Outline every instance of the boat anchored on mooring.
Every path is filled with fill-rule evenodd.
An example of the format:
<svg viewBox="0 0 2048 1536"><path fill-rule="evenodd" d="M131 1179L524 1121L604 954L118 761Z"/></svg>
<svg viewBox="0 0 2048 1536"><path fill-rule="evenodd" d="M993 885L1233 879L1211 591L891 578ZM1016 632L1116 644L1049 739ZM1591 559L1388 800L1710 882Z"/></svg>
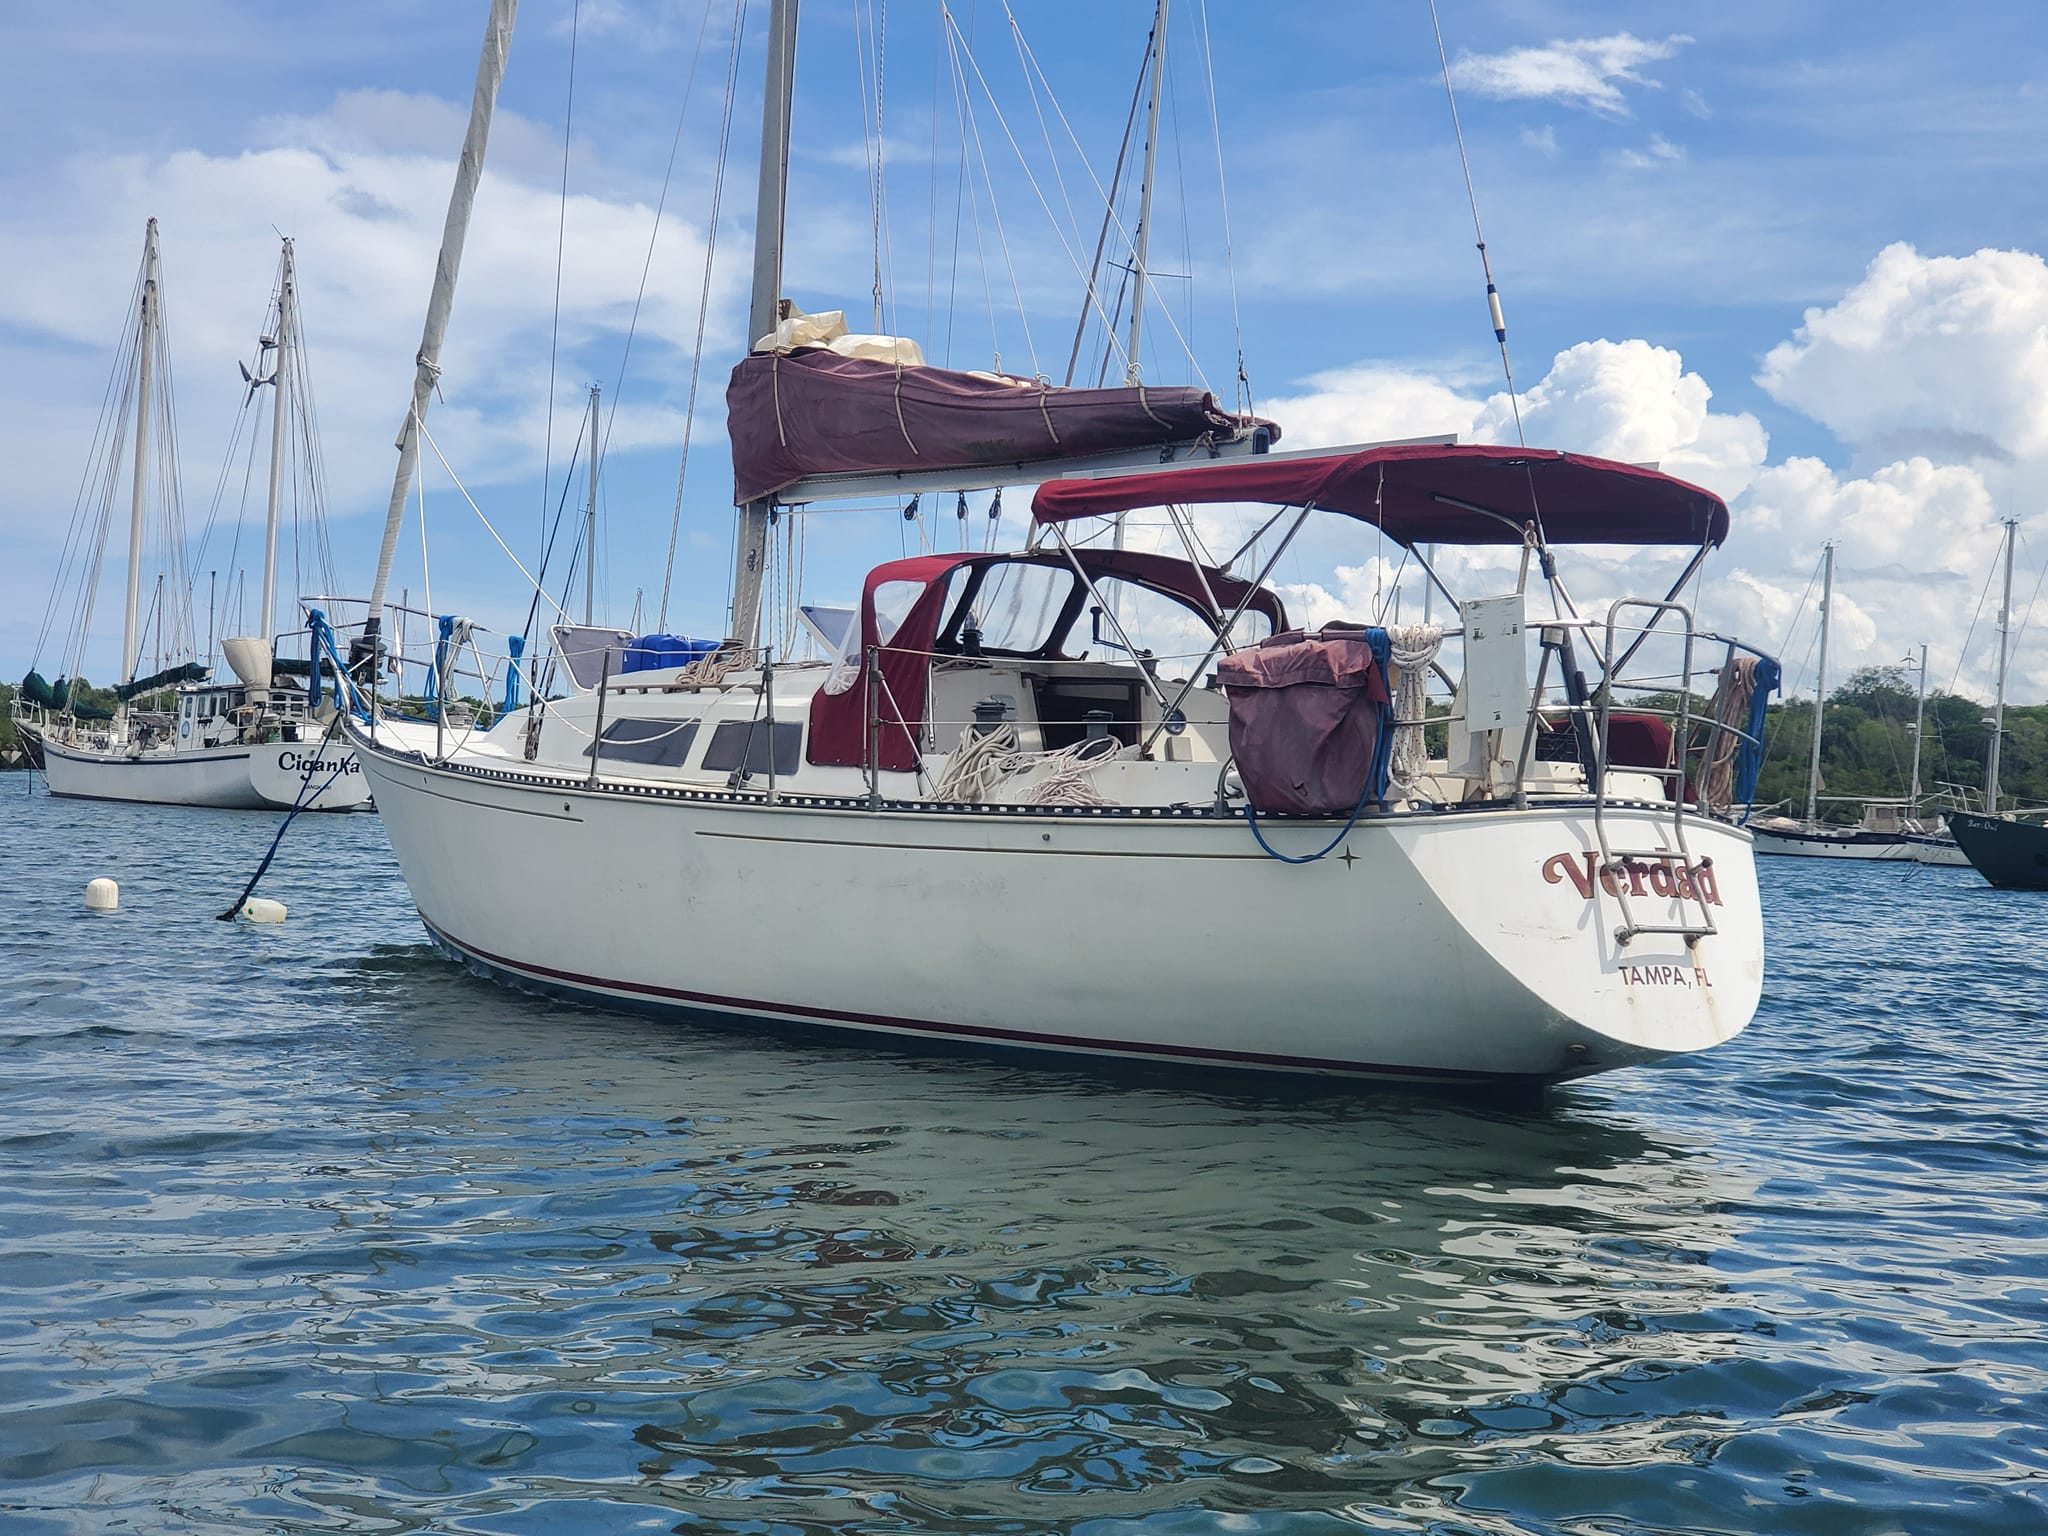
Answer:
<svg viewBox="0 0 2048 1536"><path fill-rule="evenodd" d="M796 6L777 0L771 11L751 335L728 398L739 523L730 636L709 655L650 659L643 638L562 623L553 631L554 678L484 729L393 719L360 687L348 725L418 912L439 945L484 975L553 995L773 1032L803 1029L1262 1073L1538 1085L1721 1045L1750 1023L1761 991L1764 935L1750 837L1734 816L1752 795L1774 662L1695 623L1678 598L1729 529L1719 497L1655 470L1559 452L1422 440L1307 453L1271 452L1278 429L1177 390L1078 390L931 368L896 338L863 338L856 356L779 295ZM876 494L954 496L1035 483L1030 547L932 552L876 565L851 611L810 610L825 658L779 656L758 638L770 529L787 509ZM1293 625L1270 577L1311 517L1394 548L1455 622ZM350 648L364 673L382 657L378 623L511 19L503 0L493 9L366 626ZM1668 591L1583 617L1559 576L1558 555L1586 544L1685 553ZM1230 561L1205 556L1197 510L1248 507L1259 528ZM1450 547L1504 555L1461 601L1437 570ZM1180 549L1124 549L1123 519L1159 508ZM451 693L444 649L434 692Z"/></svg>
<svg viewBox="0 0 2048 1536"><path fill-rule="evenodd" d="M271 632L284 469L289 458L310 473L318 457L308 417L292 241L284 240L275 290L244 407L271 389L270 475L258 618L263 634L223 638L220 648L237 680L221 684L197 656L178 502L156 220L147 226L134 333L117 366L116 422L100 436L110 446L107 466L91 480L102 501L79 508L87 529L73 544L91 553L78 575L86 615L104 551L107 508L123 446L119 402L133 400L133 449L121 677L112 711L93 707L74 685L85 640L83 623L69 653L71 676L52 685L33 669L22 682L19 727L54 796L220 808L342 810L367 806L370 792L359 762L331 730L336 700L322 698L317 642L304 660L280 656ZM145 629L140 609L144 559L152 550L165 567L151 604L161 666L139 677ZM153 486L158 537L145 537ZM308 615L310 639L326 621L316 612ZM317 492L307 510L318 518Z"/></svg>

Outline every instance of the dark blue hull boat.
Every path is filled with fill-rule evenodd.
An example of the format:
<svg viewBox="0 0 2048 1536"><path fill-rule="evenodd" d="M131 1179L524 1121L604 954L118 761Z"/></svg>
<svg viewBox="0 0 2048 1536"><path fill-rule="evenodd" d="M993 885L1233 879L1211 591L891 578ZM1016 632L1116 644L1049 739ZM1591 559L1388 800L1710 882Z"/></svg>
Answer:
<svg viewBox="0 0 2048 1536"><path fill-rule="evenodd" d="M1950 817L1950 830L1971 863L1993 886L2005 889L2048 890L2048 824L1960 812Z"/></svg>

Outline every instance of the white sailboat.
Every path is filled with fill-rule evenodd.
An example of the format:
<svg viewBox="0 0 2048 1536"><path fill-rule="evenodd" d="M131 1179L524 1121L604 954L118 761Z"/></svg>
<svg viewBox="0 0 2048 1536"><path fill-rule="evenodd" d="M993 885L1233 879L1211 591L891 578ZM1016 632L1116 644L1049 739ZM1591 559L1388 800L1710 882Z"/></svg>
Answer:
<svg viewBox="0 0 2048 1536"><path fill-rule="evenodd" d="M370 791L358 760L328 729L334 706L320 706L317 662L305 680L281 674L272 636L283 468L292 421L298 318L292 241L284 241L272 324L266 328L263 351L275 353L270 374L250 379L250 393L267 384L274 392L260 618L263 634L225 639L221 647L238 680L227 684L210 681L210 667L191 659L141 677L139 602L145 550L145 515L151 484L152 412L168 417L157 228L154 218L147 225L134 346L134 434L120 700L110 719L81 708L68 685L53 689L33 670L22 686L31 712L20 722L54 795L82 799L250 809L347 810L367 805ZM176 537L165 536L161 553L172 563L183 556ZM168 571L171 600L185 589L184 573ZM174 462L160 471L165 484L175 480ZM83 579L89 586L98 572L96 559Z"/></svg>
<svg viewBox="0 0 2048 1536"><path fill-rule="evenodd" d="M1923 642L1919 647L1915 721L1913 729L1913 748L1907 806L1911 829L1908 834L1911 860L1917 864L1965 868L1969 862L1947 826L1946 818L1938 813L1930 817L1923 812L1921 771L1923 756L1926 711L1928 646Z"/></svg>
<svg viewBox="0 0 2048 1536"><path fill-rule="evenodd" d="M1759 754L1755 654L1698 630L1675 596L1727 533L1727 508L1712 494L1650 470L1546 451L1409 442L1310 454L1269 453L1270 425L1227 421L1196 441L1021 462L944 462L942 417L892 415L925 451L909 468L830 424L863 407L850 393L814 413L802 391L863 382L827 345L793 345L779 285L797 5L771 9L751 333L762 340L734 375L732 428L741 525L729 637L713 657L633 671L631 635L562 624L554 634L569 689L462 736L384 717L363 693L348 724L421 919L445 950L486 975L551 994L775 1032L805 1028L1245 1071L1536 1085L1718 1045L1744 1029L1760 997L1764 940L1749 835L1727 814ZM757 643L766 534L780 508L852 494L1033 484L1036 548L893 559L873 570L828 662L790 663ZM1267 577L1309 516L1358 521L1403 547L1445 599L1429 550L1455 543L1524 548L1523 584L1463 602L1450 635L1423 626L1292 631ZM495 0L361 655L376 657L381 603L514 7ZM1670 592L1583 619L1557 576L1555 555L1583 542L1692 550ZM1243 570L1202 558L1190 508L1255 503L1267 521ZM1165 394L995 386L989 411L1109 412ZM1648 640L1671 650L1655 681L1680 675L1674 715L1617 708L1629 661ZM1113 548L1104 522L1156 506L1183 535L1186 557ZM897 356L879 386L899 413L943 383L956 402L972 384ZM1441 740L1426 736L1423 696L1441 643L1461 664ZM1135 632L1148 608L1199 641L1154 655ZM1702 672L1720 683L1711 719L1690 714L1690 680ZM774 417L746 414L749 383L772 382Z"/></svg>
<svg viewBox="0 0 2048 1536"><path fill-rule="evenodd" d="M1918 817L1920 724L1916 722L1912 783L1907 800L1865 799L1859 822L1852 827L1825 822L1818 814L1821 784L1821 757L1827 689L1828 648L1833 602L1834 545L1831 541L1823 545L1822 583L1813 729L1804 819L1776 816L1756 818L1750 824L1757 854L1859 861L1942 863L1954 844L1938 826L1930 826ZM1924 715L1925 683L1925 652L1922 647L1920 701Z"/></svg>

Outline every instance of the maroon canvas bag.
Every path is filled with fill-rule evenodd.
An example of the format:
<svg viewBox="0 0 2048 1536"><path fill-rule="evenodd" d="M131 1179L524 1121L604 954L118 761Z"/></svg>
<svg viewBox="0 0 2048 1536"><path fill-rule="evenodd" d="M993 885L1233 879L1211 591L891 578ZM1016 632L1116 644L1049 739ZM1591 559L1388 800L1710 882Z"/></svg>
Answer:
<svg viewBox="0 0 2048 1536"><path fill-rule="evenodd" d="M1297 630L1280 633L1220 661L1216 670L1229 702L1229 739L1246 795L1253 808L1262 813L1349 816L1366 796L1379 744L1381 709L1390 700L1387 683L1361 627L1332 624L1313 636Z"/></svg>

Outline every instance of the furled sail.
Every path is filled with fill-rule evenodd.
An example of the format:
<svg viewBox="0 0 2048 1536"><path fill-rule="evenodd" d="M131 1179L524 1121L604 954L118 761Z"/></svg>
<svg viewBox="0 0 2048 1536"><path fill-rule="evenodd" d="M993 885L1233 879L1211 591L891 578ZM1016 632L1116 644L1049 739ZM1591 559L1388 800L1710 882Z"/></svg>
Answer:
<svg viewBox="0 0 2048 1536"><path fill-rule="evenodd" d="M1233 441L1261 432L1268 444L1281 435L1273 422L1226 412L1210 392L1191 387L1062 388L1034 379L923 366L913 344L888 338L824 334L837 315L799 316L801 333L787 320L735 368L726 393L737 503L773 496L810 477L992 469L1199 443Z"/></svg>
<svg viewBox="0 0 2048 1536"><path fill-rule="evenodd" d="M168 687L204 681L210 674L210 669L203 664L194 662L174 666L124 684L115 685L116 697L125 702Z"/></svg>

